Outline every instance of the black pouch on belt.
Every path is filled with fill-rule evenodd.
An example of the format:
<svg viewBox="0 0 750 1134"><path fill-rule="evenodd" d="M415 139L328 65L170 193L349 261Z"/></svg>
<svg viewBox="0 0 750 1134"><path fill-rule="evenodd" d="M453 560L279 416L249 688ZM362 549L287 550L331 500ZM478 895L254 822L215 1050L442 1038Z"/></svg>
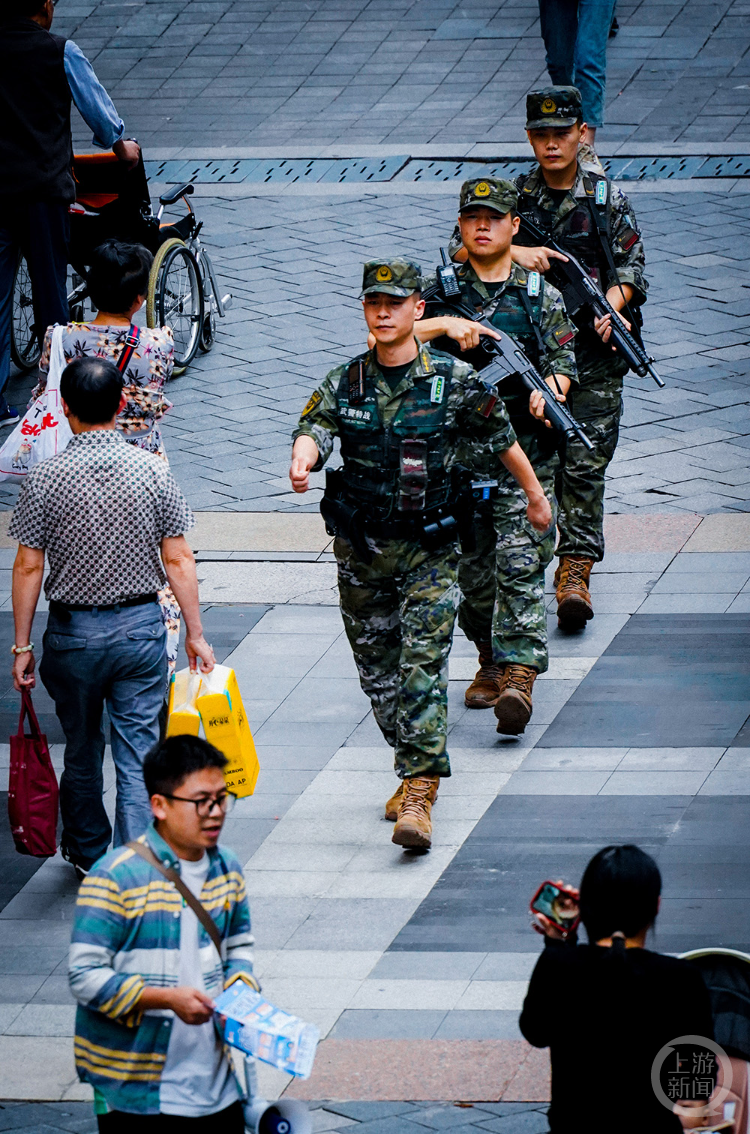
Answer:
<svg viewBox="0 0 750 1134"><path fill-rule="evenodd" d="M398 511L405 512L424 511L428 481L427 462L427 441L422 439L402 439L400 446Z"/></svg>

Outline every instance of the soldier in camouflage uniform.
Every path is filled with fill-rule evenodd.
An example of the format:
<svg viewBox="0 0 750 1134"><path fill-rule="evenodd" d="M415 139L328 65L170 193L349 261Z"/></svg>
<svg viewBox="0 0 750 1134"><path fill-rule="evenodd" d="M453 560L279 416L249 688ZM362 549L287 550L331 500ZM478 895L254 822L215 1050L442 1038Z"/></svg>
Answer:
<svg viewBox="0 0 750 1134"><path fill-rule="evenodd" d="M584 160L578 149L583 128L580 93L575 87L549 87L527 96L527 132L539 164L530 174L518 177L519 211L540 225L582 262L626 321L646 298L645 255L635 215L629 200L592 159ZM604 555L603 525L605 474L617 444L622 406L623 378L628 366L608 345L610 316L593 324L580 321L574 345L580 385L570 393L569 408L594 444L594 452L588 452L576 439L567 443L558 494L560 539L556 550L560 561L555 577L560 626L580 630L594 614L588 585L591 569ZM553 254L549 249L520 246L523 240L514 240L513 259L527 270L547 271Z"/></svg>
<svg viewBox="0 0 750 1134"><path fill-rule="evenodd" d="M517 735L523 732L532 714L532 688L537 674L548 669L547 621L544 592L545 570L554 553L555 528L540 534L525 520L525 500L514 480L507 473L501 477L496 498L478 503L475 514L476 547L463 552L459 569L459 583L462 595L458 618L460 627L479 649L479 671L464 695L468 708L494 707L498 732ZM560 294L536 272L527 272L511 261L511 241L518 228L516 187L512 182L485 176L464 182L459 201L459 233L469 260L457 269L462 304L514 338L558 396L565 396L577 373L573 348L574 330L567 317ZM521 382L506 379L498 388L519 441L549 498L554 497L558 439L539 417L540 395L534 395L531 412L529 394ZM467 336L463 358L479 367L487 363L487 356L471 348L471 328L478 335L478 327L452 315L450 303L436 288L427 290L426 317L415 325L419 338L450 350L462 333Z"/></svg>
<svg viewBox="0 0 750 1134"><path fill-rule="evenodd" d="M290 479L295 492L307 491L310 472L319 469L332 451L334 437L340 437L343 468L329 475L321 511L334 533L342 615L363 688L371 700L375 717L388 743L394 747L396 773L403 782L386 807L389 817L397 819L392 841L401 846L429 848L431 841L431 809L441 777L451 775L446 746L447 716L447 663L459 593L454 464L463 463L472 450L480 447L494 476L505 466L518 479L529 499L527 518L541 531L551 524L551 510L500 401L485 415L477 409L486 389L470 365L422 346L414 336L414 319L423 312L421 270L407 259L369 261L364 267L363 300L366 321L377 346L332 371L308 401L295 433Z"/></svg>

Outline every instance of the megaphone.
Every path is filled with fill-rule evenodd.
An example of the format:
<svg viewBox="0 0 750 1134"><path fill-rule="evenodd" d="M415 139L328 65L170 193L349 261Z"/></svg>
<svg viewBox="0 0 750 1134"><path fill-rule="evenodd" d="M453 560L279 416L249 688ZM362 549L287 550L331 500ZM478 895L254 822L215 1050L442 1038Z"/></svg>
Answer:
<svg viewBox="0 0 750 1134"><path fill-rule="evenodd" d="M303 1102L296 1100L278 1100L270 1102L252 1095L244 1104L244 1114L246 1127L250 1134L312 1134L312 1120L307 1107Z"/></svg>

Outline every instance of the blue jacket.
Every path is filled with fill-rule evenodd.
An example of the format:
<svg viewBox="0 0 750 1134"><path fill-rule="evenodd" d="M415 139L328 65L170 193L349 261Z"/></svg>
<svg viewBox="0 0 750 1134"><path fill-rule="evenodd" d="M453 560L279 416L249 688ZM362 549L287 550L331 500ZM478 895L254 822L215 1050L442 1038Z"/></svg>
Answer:
<svg viewBox="0 0 750 1134"><path fill-rule="evenodd" d="M79 889L69 962L69 984L78 1004L75 1034L75 1058L79 1078L92 1084L112 1109L144 1114L158 1114L160 1080L175 1014L166 1009L140 1011L136 1004L144 986L178 987L182 898L176 887L133 851L123 846L106 854L92 869ZM208 851L211 866L200 899L217 924L223 943L221 959L203 926L199 924L201 960L206 993L215 998L237 972L252 973L252 939L244 876L240 863L227 849L219 847ZM180 861L152 825L139 841L145 841L165 865L180 871Z"/></svg>

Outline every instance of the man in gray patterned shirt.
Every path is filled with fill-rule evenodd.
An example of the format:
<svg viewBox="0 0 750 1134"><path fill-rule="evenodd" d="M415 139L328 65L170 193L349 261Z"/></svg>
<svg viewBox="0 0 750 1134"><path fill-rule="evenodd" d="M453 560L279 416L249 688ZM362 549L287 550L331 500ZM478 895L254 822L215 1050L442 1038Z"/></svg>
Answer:
<svg viewBox="0 0 750 1134"><path fill-rule="evenodd" d="M23 485L9 532L20 543L13 570L13 605L15 633L13 676L16 689L35 686L34 655L30 635L44 573L45 550L50 564L45 589L50 608L39 675L53 699L67 741L61 782L62 852L81 877L106 850L113 832L102 801L104 741L102 718L105 701L109 715L117 788L114 846L141 835L151 820L151 809L142 774L144 756L159 740L159 715L164 699L167 672L166 633L156 595L167 579L180 605L186 628L185 646L191 669L210 673L216 659L202 632L195 561L183 534L195 524L190 509L164 460L125 442L114 426L123 402L121 373L110 361L83 356L66 367L61 380L61 402L74 435L66 449L33 468Z"/></svg>

